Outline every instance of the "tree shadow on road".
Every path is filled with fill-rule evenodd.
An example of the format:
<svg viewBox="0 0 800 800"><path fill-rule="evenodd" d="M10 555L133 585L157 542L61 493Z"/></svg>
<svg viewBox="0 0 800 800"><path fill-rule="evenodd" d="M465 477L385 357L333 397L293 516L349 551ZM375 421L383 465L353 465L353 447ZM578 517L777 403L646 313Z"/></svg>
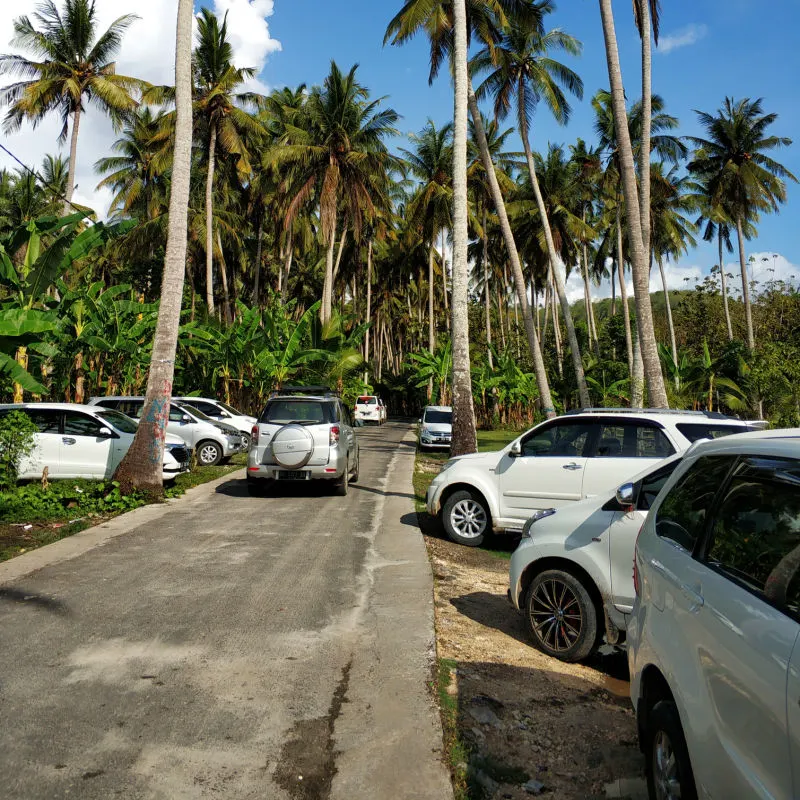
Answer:
<svg viewBox="0 0 800 800"><path fill-rule="evenodd" d="M61 601L54 598L43 595L31 590L26 590L22 588L0 587L0 601L15 603L23 603L35 606L59 615L65 616L69 615L70 611L68 607Z"/></svg>

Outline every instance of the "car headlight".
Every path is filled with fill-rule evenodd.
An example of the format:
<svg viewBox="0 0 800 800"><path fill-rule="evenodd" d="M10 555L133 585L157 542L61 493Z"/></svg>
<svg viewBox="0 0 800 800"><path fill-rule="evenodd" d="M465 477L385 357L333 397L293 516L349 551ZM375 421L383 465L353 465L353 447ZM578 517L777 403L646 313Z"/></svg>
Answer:
<svg viewBox="0 0 800 800"><path fill-rule="evenodd" d="M551 508L547 509L542 509L535 512L524 524L522 532L522 538L532 538L531 528L534 523L540 520L555 514L557 509Z"/></svg>

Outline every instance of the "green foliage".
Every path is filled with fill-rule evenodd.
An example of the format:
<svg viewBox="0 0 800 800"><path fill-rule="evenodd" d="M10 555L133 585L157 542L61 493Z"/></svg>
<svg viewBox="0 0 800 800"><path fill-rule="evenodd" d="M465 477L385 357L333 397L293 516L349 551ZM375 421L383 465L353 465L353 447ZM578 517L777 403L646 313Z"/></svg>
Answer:
<svg viewBox="0 0 800 800"><path fill-rule="evenodd" d="M0 417L0 490L5 490L15 486L18 477L20 465L24 458L31 454L35 448L35 434L37 430L35 425L27 415L13 411Z"/></svg>

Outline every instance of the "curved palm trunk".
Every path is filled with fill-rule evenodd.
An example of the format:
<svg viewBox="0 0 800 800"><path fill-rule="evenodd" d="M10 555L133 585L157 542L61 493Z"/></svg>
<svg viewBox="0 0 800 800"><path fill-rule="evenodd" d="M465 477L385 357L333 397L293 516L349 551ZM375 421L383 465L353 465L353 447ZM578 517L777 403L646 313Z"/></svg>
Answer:
<svg viewBox="0 0 800 800"><path fill-rule="evenodd" d="M665 276L662 259L658 256L656 260L658 264L661 278L667 314L672 354L672 358L677 374L678 360L676 338L670 297Z"/></svg>
<svg viewBox="0 0 800 800"><path fill-rule="evenodd" d="M453 430L451 451L453 456L477 452L477 439L472 390L470 355L468 307L469 303L468 292L469 267L468 260L468 189L467 185L468 93L468 75L467 64L468 54L466 0L453 0L455 38L454 59L453 189L453 245L452 268L452 360Z"/></svg>
<svg viewBox="0 0 800 800"><path fill-rule="evenodd" d="M718 247L721 288L724 310L729 341L733 341L733 334L727 294L725 267L723 261L723 237L720 229L718 227Z"/></svg>
<svg viewBox="0 0 800 800"><path fill-rule="evenodd" d="M213 188L215 164L216 127L212 125L209 137L208 154L208 168L206 184L205 200L206 222L206 300L209 314L215 313L213 270Z"/></svg>
<svg viewBox="0 0 800 800"><path fill-rule="evenodd" d="M471 81L468 83L468 100L478 142L482 161L487 177L493 202L498 215L500 226L512 268L515 288L521 309L541 402L545 414L549 419L555 415L551 393L532 313L528 303L524 277L519 256L509 221L503 198L495 172L485 133L479 108Z"/></svg>
<svg viewBox="0 0 800 800"><path fill-rule="evenodd" d="M642 131L639 161L640 212L643 250L646 255L650 253L651 222L650 217L650 165L652 109L652 89L651 25L650 6L651 0L639 0L639 13L641 29L642 89Z"/></svg>
<svg viewBox="0 0 800 800"><path fill-rule="evenodd" d="M123 492L139 489L156 496L163 494L162 469L164 440L169 411L186 265L187 234L192 142L191 60L193 5L192 0L179 0L176 39L175 83L176 87L176 124L166 249L159 312L154 339L143 414L132 444L116 471L115 479L119 481Z"/></svg>
<svg viewBox="0 0 800 800"><path fill-rule="evenodd" d="M282 305L286 303L288 298L288 282L292 264L293 256L293 236L290 231L286 247L285 260L281 267L283 274L280 292Z"/></svg>
<svg viewBox="0 0 800 800"><path fill-rule="evenodd" d="M523 113L520 112L521 135L530 177L545 236L551 272L563 315L577 383L581 407L590 407L591 403L579 346L569 303L566 293L564 279L558 265L557 256L546 209L539 185L529 139L529 134ZM524 106L525 98L524 85L521 79L518 90L519 102Z"/></svg>
<svg viewBox="0 0 800 800"><path fill-rule="evenodd" d="M755 350L755 344L754 333L749 285L745 260L744 248L743 225L741 216L737 216L736 222L738 247L741 273L742 279L743 299L745 311L748 347L751 352Z"/></svg>
<svg viewBox="0 0 800 800"><path fill-rule="evenodd" d="M634 350L628 301L627 288L625 278L625 263L623 249L622 224L619 204L618 202L617 209L617 248L618 266L617 271L620 290L620 296L623 313L626 342L626 348L629 372L632 379L634 371Z"/></svg>
<svg viewBox="0 0 800 800"><path fill-rule="evenodd" d="M493 369L492 338L491 318L490 283L490 273L488 259L488 238L486 234L487 216L486 210L484 207L483 216L483 250L484 284L485 324L486 332L488 361L490 369Z"/></svg>
<svg viewBox="0 0 800 800"><path fill-rule="evenodd" d="M70 203L72 199L74 191L76 169L77 157L77 147L81 115L81 109L76 109L73 113L73 120L71 136L69 164L68 170L67 183L65 192L64 215L68 214L70 210Z"/></svg>
<svg viewBox="0 0 800 800"><path fill-rule="evenodd" d="M334 253L336 242L336 220L334 215L332 228L326 252L326 269L323 287L323 291L321 311L321 320L324 325L331 319L332 311L333 278L334 272Z"/></svg>
<svg viewBox="0 0 800 800"><path fill-rule="evenodd" d="M649 265L642 241L642 225L633 154L628 126L624 89L613 17L612 0L599 0L611 90L613 111L619 150L620 168L622 176L630 243L630 254L636 303L638 332L650 405L657 408L668 408L668 401L655 338L652 310L649 293Z"/></svg>

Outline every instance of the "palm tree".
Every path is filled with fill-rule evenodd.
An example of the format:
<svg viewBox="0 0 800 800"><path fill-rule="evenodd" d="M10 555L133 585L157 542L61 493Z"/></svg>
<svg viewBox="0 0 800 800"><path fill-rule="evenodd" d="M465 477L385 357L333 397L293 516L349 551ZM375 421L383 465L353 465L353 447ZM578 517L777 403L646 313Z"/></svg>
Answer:
<svg viewBox="0 0 800 800"><path fill-rule="evenodd" d="M651 407L668 408L668 400L656 342L649 292L649 258L644 246L641 211L633 149L628 124L624 89L613 15L612 0L599 0L611 91L613 115L617 134L620 168L628 227L629 249L637 311L636 318L646 383Z"/></svg>
<svg viewBox="0 0 800 800"><path fill-rule="evenodd" d="M524 323L543 411L547 417L556 416L538 337L528 299L522 267L500 187L495 171L478 102L471 80L467 78L468 105L494 205L497 212L513 275L515 288ZM442 64L450 57L454 58L454 9L452 0L406 0L401 9L389 23L383 43L404 44L422 30L427 35L430 46L430 63L429 84L435 79ZM523 15L530 24L537 24L538 7L527 0L468 0L466 6L468 39L473 34L486 44L499 40L499 29L508 23L509 16Z"/></svg>
<svg viewBox="0 0 800 800"><path fill-rule="evenodd" d="M133 442L118 468L115 477L120 483L123 491L142 490L156 496L163 494L162 467L165 434L168 417L180 320L186 262L188 212L190 184L192 136L192 36L193 0L179 0L176 33L175 97L176 103L175 138L169 209L169 225L158 319L153 344L146 396L142 417Z"/></svg>
<svg viewBox="0 0 800 800"><path fill-rule="evenodd" d="M583 83L575 72L550 56L552 51L562 51L571 55L579 55L582 47L578 40L558 29L544 32L543 25L531 26L521 19L514 19L503 32L502 40L483 49L473 60L473 68L476 72L491 70L478 91L478 97L489 94L495 97L494 109L496 118L503 119L511 109L512 101L516 100L517 122L525 153L528 171L544 234L549 263L564 318L571 350L581 405L587 408L591 404L578 342L550 225L537 176L530 141L530 128L533 114L538 103L543 100L559 124L567 124L571 111L564 88L580 99L583 95ZM540 0L536 5L542 19L556 8L551 0Z"/></svg>
<svg viewBox="0 0 800 800"><path fill-rule="evenodd" d="M432 354L435 349L434 286L434 266L437 236L442 230L451 226L452 188L452 124L448 123L437 130L434 122L430 119L419 134L410 136L414 150L401 149L410 171L421 183L406 209L406 216L414 226L424 231L429 243L428 276L428 300L429 350Z"/></svg>
<svg viewBox="0 0 800 800"><path fill-rule="evenodd" d="M198 42L194 52L195 112L208 133L206 192L205 196L206 218L206 299L209 312L215 311L213 268L214 230L213 196L216 154L218 144L224 155L235 157L237 171L245 179L251 170L244 134L257 135L264 132L257 120L237 104L255 103L255 97L250 93L236 92L245 82L256 74L255 68L237 68L232 64L233 51L227 35L227 12L221 23L208 8L203 8L198 18Z"/></svg>
<svg viewBox="0 0 800 800"><path fill-rule="evenodd" d="M759 212L777 211L786 198L786 187L783 179L798 180L790 171L769 156L768 152L791 144L791 138L767 135L767 130L777 119L777 113L763 113L762 100L746 98L738 101L728 97L714 115L696 111L708 138L688 137L698 150L689 167L707 187L712 206L719 205L725 214L736 226L749 350L754 351L755 345L751 304L744 249L744 229L748 221L754 223Z"/></svg>
<svg viewBox="0 0 800 800"><path fill-rule="evenodd" d="M15 35L11 43L30 52L36 60L15 54L0 55L0 74L11 74L23 79L0 90L0 105L9 105L4 127L7 132L18 130L25 119L35 127L52 111L57 111L63 121L58 143L66 142L72 124L68 175L65 196L65 213L74 191L77 148L81 117L87 100L110 116L115 126L138 105L132 94L147 85L141 80L117 74L113 59L120 47L123 34L138 17L129 13L118 18L98 38L94 0L64 0L63 11L59 11L53 0L43 0L33 17L39 28L25 15L14 20Z"/></svg>
<svg viewBox="0 0 800 800"><path fill-rule="evenodd" d="M326 245L326 263L321 312L321 320L326 323L331 318L334 275L334 256L340 212L358 237L364 220L378 209L388 207L388 172L394 162L383 139L397 134L395 124L399 117L393 109L378 110L384 98L368 101L369 91L356 80L357 64L345 75L334 61L322 87L314 87L299 117L292 123L288 123L286 141L271 150L266 159L287 174L292 198L286 216L287 227L307 202L314 196L319 204L322 234Z"/></svg>

